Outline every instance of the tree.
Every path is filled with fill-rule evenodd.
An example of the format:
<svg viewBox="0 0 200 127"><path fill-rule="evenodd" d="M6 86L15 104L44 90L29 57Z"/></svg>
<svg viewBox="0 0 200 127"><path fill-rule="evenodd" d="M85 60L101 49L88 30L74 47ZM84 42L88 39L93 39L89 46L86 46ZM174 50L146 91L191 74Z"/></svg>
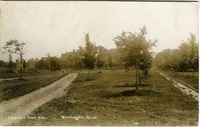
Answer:
<svg viewBox="0 0 200 127"><path fill-rule="evenodd" d="M122 61L124 63L125 67L130 67L134 65L136 69L136 90L138 90L138 74L140 80L139 69L144 69L141 71L144 71L146 75L147 74L152 62L152 56L153 52L151 52L152 47L155 46L156 42L156 39L155 41L147 40L145 36L146 36L147 33L146 26L143 26L143 28L141 28L139 33L136 33L134 34L130 32L124 32L124 31L118 36L113 39L116 45ZM140 66L142 67L139 67Z"/></svg>
<svg viewBox="0 0 200 127"><path fill-rule="evenodd" d="M85 49L83 61L83 63L85 67L86 68L90 70L94 69L96 60L97 49L95 45L90 42L89 34L88 32L85 36L85 40L86 44Z"/></svg>
<svg viewBox="0 0 200 127"><path fill-rule="evenodd" d="M96 65L101 71L101 69L104 65L104 64L103 60L99 57L97 57L97 61Z"/></svg>
<svg viewBox="0 0 200 127"><path fill-rule="evenodd" d="M169 49L163 50L163 51L156 54L155 58L155 62L158 68L162 69L163 70L172 70L176 71L187 72L187 76L188 76L188 72L189 70L193 72L193 78L194 76L194 71L198 71L198 60L199 62L198 53L198 44L196 38L193 34L190 34L190 39L189 37L187 41L184 41L180 44L178 49Z"/></svg>
<svg viewBox="0 0 200 127"><path fill-rule="evenodd" d="M58 59L54 57L51 57L50 60L50 70L53 71L60 70L60 63Z"/></svg>
<svg viewBox="0 0 200 127"><path fill-rule="evenodd" d="M108 65L111 69L113 66L113 61L111 56L109 54L108 59Z"/></svg>
<svg viewBox="0 0 200 127"><path fill-rule="evenodd" d="M36 60L32 58L30 59L26 62L26 68L32 71L35 71L36 67Z"/></svg>
<svg viewBox="0 0 200 127"><path fill-rule="evenodd" d="M194 72L197 66L198 69L198 45L196 41L196 38L194 34L190 33L190 39L189 37L188 42L190 46L190 63L191 67L189 68L192 68L193 72L193 78L194 76Z"/></svg>
<svg viewBox="0 0 200 127"><path fill-rule="evenodd" d="M3 49L9 53L9 57L10 57L12 53L18 54L20 57L20 79L22 79L23 67L23 63L24 59L23 61L24 49L25 43L23 42L18 42L18 40L9 40L11 41L7 41L5 45L4 44Z"/></svg>
<svg viewBox="0 0 200 127"><path fill-rule="evenodd" d="M2 60L0 60L0 67L6 67L6 62L5 62Z"/></svg>
<svg viewBox="0 0 200 127"><path fill-rule="evenodd" d="M100 69L101 72L101 68L106 65L108 55L108 51L105 47L101 46L97 46L97 52L98 52L96 56L97 56L96 59L96 65L98 69Z"/></svg>
<svg viewBox="0 0 200 127"><path fill-rule="evenodd" d="M37 64L35 65L37 69L42 70L47 68L47 64L45 60L43 59L41 59L35 63Z"/></svg>
<svg viewBox="0 0 200 127"><path fill-rule="evenodd" d="M49 70L53 71L60 70L60 60L58 58L54 57L49 57L46 59L42 58L38 61L37 61L35 65L37 69L42 70L46 70L44 69L51 71Z"/></svg>
<svg viewBox="0 0 200 127"><path fill-rule="evenodd" d="M9 55L9 61L7 65L8 70L6 71L9 73L13 73L14 72L13 69L16 68L16 64L12 61L12 57L13 56Z"/></svg>
<svg viewBox="0 0 200 127"><path fill-rule="evenodd" d="M116 48L114 49L109 49L106 54L105 56L106 56L107 61L106 62L107 66L111 67L109 68L117 67L121 67L122 63L120 57L120 55Z"/></svg>
<svg viewBox="0 0 200 127"><path fill-rule="evenodd" d="M9 58L8 66L7 66L9 69L8 73L9 72L13 72L12 68L14 68L10 65L12 65L12 54L15 53L13 42L13 40L7 42L6 43L3 47L4 51L1 53L5 54L7 51L8 55L8 60Z"/></svg>
<svg viewBox="0 0 200 127"><path fill-rule="evenodd" d="M181 57L180 64L179 65L181 69L182 67L181 71L188 71L190 63L190 47L188 43L186 42L184 42L179 45L180 57Z"/></svg>

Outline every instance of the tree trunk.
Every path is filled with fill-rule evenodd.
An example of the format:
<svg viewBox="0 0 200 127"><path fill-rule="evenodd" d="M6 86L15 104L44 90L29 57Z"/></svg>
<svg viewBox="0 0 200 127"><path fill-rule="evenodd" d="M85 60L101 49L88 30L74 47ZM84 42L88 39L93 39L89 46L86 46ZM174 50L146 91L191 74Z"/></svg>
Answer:
<svg viewBox="0 0 200 127"><path fill-rule="evenodd" d="M192 69L193 73L193 79L194 77L194 62L192 68L193 66L193 71Z"/></svg>
<svg viewBox="0 0 200 127"><path fill-rule="evenodd" d="M138 68L137 65L137 61L136 63L136 91L138 91L138 75L137 68Z"/></svg>
<svg viewBox="0 0 200 127"><path fill-rule="evenodd" d="M24 55L20 54L20 64L21 62L20 71L20 79L24 78L23 77L23 56Z"/></svg>
<svg viewBox="0 0 200 127"><path fill-rule="evenodd" d="M141 84L141 82L140 71L138 67L137 71L138 69L138 74L139 82L138 86L142 85Z"/></svg>

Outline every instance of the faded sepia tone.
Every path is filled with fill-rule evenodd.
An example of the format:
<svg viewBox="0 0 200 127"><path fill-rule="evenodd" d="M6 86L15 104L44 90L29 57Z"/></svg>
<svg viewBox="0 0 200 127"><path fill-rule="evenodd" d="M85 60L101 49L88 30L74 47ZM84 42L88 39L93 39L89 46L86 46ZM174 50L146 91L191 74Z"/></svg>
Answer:
<svg viewBox="0 0 200 127"><path fill-rule="evenodd" d="M197 126L198 122L199 108L198 104L199 74L199 50L198 11L199 7L197 2L125 2L53 1L9 1L1 1L0 5L0 114L0 125L4 125L27 126L31 125L38 126L56 126L60 125L65 126L99 126L108 125L117 126L121 125L128 126Z"/></svg>

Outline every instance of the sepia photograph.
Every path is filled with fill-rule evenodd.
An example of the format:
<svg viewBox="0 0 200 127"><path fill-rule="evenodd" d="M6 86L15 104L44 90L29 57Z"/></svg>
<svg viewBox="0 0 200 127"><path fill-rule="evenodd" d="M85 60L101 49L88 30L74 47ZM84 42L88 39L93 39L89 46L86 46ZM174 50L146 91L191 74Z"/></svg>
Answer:
<svg viewBox="0 0 200 127"><path fill-rule="evenodd" d="M199 5L198 1L165 2L113 1L0 1L0 126L199 126L199 63Z"/></svg>

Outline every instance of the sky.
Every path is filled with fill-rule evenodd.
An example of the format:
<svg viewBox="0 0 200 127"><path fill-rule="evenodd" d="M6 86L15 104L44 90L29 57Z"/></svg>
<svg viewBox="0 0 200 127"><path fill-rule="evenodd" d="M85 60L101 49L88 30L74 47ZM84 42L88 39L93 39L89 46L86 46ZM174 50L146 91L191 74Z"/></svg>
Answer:
<svg viewBox="0 0 200 127"><path fill-rule="evenodd" d="M156 53L168 48L173 49L178 47L182 41L186 40L190 37L190 33L193 33L199 39L198 27L199 21L198 19L199 13L198 3L186 2L104 2L70 1L0 1L0 50L3 51L2 47L8 40L15 39L26 43L25 53L24 57L25 59L46 57L48 52L52 56L60 57L62 53L69 52L74 49L78 49L78 46L85 46L85 34L90 33L90 40L98 45L102 45L108 49L112 48L116 48L113 38L121 34L122 31L136 33L134 32L139 32L139 29L146 25L148 32L146 39L157 40L157 47L152 48ZM0 60L8 60L8 55L4 55L0 54Z"/></svg>

